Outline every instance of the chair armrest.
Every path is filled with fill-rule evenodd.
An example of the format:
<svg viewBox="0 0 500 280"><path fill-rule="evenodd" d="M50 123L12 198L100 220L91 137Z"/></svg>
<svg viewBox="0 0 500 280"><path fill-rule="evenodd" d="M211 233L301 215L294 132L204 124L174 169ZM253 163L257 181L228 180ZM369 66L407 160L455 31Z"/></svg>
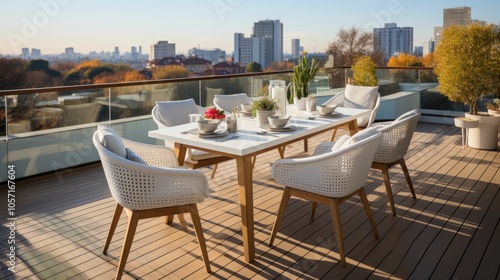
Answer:
<svg viewBox="0 0 500 280"><path fill-rule="evenodd" d="M124 145L135 152L144 159L144 160L148 165L164 167L178 167L178 160L173 150L167 147L155 145L146 144L134 141L129 140L122 138Z"/></svg>

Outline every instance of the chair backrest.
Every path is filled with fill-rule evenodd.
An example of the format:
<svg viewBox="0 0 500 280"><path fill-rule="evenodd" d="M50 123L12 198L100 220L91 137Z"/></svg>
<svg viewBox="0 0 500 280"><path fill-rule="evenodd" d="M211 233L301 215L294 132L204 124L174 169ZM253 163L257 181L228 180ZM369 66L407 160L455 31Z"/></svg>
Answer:
<svg viewBox="0 0 500 280"><path fill-rule="evenodd" d="M421 114L414 111L414 114L408 115L402 118L396 120L392 123L388 125L379 127L378 129L382 134L383 138L378 147L373 161L380 163L392 163L404 157L408 150L414 132Z"/></svg>
<svg viewBox="0 0 500 280"><path fill-rule="evenodd" d="M224 94L224 89L222 88L211 88L207 87L205 88L206 92L204 107L209 107L214 106L213 99L214 101L215 96Z"/></svg>
<svg viewBox="0 0 500 280"><path fill-rule="evenodd" d="M343 197L352 193L357 190L365 184L371 165L376 150L383 135L376 128L369 128L355 134L338 149L333 151L305 158L293 159L286 159L278 160L277 163L281 161L286 162L287 169L275 172L275 168L279 168L279 164L273 165L273 175L276 181L292 187L318 194L330 197ZM307 173L300 173L301 177L297 180L293 179L297 169L305 164L307 164ZM290 165L297 164L297 168L291 168ZM304 178L305 174L310 177Z"/></svg>
<svg viewBox="0 0 500 280"><path fill-rule="evenodd" d="M174 126L182 124L189 123L189 114L203 114L205 110L204 108L197 105L196 104L193 99L185 99L187 100L172 101L168 101L156 102L157 105L153 108L152 113L153 119L158 126L158 128L162 128Z"/></svg>
<svg viewBox="0 0 500 280"><path fill-rule="evenodd" d="M241 104L249 103L252 101L251 100L246 93L239 93L241 94L223 95L216 95L213 100L214 105L219 109L221 109L227 112L232 112L233 108L240 107Z"/></svg>

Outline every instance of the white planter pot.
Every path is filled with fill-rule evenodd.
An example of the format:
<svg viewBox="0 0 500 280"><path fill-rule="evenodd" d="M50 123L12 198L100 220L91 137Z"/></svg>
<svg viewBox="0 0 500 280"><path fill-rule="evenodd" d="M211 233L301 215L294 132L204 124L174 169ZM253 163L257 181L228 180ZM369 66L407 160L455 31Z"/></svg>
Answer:
<svg viewBox="0 0 500 280"><path fill-rule="evenodd" d="M264 125L269 123L268 118L269 116L273 116L276 112L275 110L268 111L264 111L258 110L256 112L256 117L259 125Z"/></svg>
<svg viewBox="0 0 500 280"><path fill-rule="evenodd" d="M296 105L297 110L306 110L306 101L308 99L304 97L300 99L297 99L295 96L294 98L294 102Z"/></svg>
<svg viewBox="0 0 500 280"><path fill-rule="evenodd" d="M479 121L478 128L469 128L468 142L468 146L479 149L490 150L498 150L498 135L500 128L500 116L478 115L472 115L466 112L465 117L467 118L474 119Z"/></svg>
<svg viewBox="0 0 500 280"><path fill-rule="evenodd" d="M494 110L488 109L488 115L493 115L491 116L500 115L500 110Z"/></svg>

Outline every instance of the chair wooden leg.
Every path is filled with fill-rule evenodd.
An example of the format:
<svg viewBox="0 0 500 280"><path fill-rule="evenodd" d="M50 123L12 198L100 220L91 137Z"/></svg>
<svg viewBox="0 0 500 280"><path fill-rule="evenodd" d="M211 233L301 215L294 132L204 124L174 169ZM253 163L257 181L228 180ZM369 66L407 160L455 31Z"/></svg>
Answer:
<svg viewBox="0 0 500 280"><path fill-rule="evenodd" d="M306 139L308 138L304 139L304 152L308 152L308 139Z"/></svg>
<svg viewBox="0 0 500 280"><path fill-rule="evenodd" d="M206 245L204 237L199 214L196 204L194 204L189 210L190 212L193 224L199 245L202 255L203 260L206 268L206 272L211 273L211 269L208 256Z"/></svg>
<svg viewBox="0 0 500 280"><path fill-rule="evenodd" d="M408 184L413 198L416 199L416 196L414 188L406 165L405 162L404 158L401 158L399 161L400 164L404 174L407 182Z"/></svg>
<svg viewBox="0 0 500 280"><path fill-rule="evenodd" d="M334 128L331 138L330 142L331 141L334 141L335 135L336 137L337 129L338 128Z"/></svg>
<svg viewBox="0 0 500 280"><path fill-rule="evenodd" d="M290 196L290 189L289 187L285 187L282 198L276 218L275 222L273 226L269 242L269 245L272 246L276 235L280 225L281 220L284 215L285 210L287 206Z"/></svg>
<svg viewBox="0 0 500 280"><path fill-rule="evenodd" d="M109 229L107 238L103 249L103 252L106 256L108 248L113 236L120 217L123 210L123 206L119 205L121 204L116 203L115 209Z"/></svg>
<svg viewBox="0 0 500 280"><path fill-rule="evenodd" d="M314 219L317 206L317 202L312 202L311 216L311 220L313 220Z"/></svg>
<svg viewBox="0 0 500 280"><path fill-rule="evenodd" d="M391 208L392 214L394 216L396 216L396 211L394 201L391 184L390 181L388 167L384 165L384 166L381 167L381 170L383 175L384 181L386 188L386 190Z"/></svg>
<svg viewBox="0 0 500 280"><path fill-rule="evenodd" d="M166 218L166 224L168 225L172 225L173 221L174 215L167 215Z"/></svg>
<svg viewBox="0 0 500 280"><path fill-rule="evenodd" d="M215 176L215 174L217 170L218 164L214 164L213 167L213 169L211 175L212 180Z"/></svg>
<svg viewBox="0 0 500 280"><path fill-rule="evenodd" d="M139 214L136 212L128 210L127 212L128 216L128 224L124 240L121 254L116 275L117 280L121 279L127 259L129 254L134 237L136 230L139 218Z"/></svg>
<svg viewBox="0 0 500 280"><path fill-rule="evenodd" d="M340 200L338 199L332 199L330 203L330 208L336 239L339 250L339 252L341 259L342 266L345 266L346 264L345 256L345 252L343 244L343 237L340 220L340 215L339 208Z"/></svg>
<svg viewBox="0 0 500 280"><path fill-rule="evenodd" d="M360 197L362 202L367 216L371 226L376 238L378 239L379 237L378 231L376 227L375 221L371 212L370 206L364 189L363 187L358 190L358 194Z"/></svg>

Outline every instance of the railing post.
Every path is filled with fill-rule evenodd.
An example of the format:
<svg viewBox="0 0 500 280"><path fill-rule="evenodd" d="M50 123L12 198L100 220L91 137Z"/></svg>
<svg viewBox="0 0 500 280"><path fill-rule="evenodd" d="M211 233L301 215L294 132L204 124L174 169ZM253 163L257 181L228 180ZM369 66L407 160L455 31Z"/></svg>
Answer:
<svg viewBox="0 0 500 280"><path fill-rule="evenodd" d="M202 87L201 82L201 80L198 81L199 87L198 91L199 95L199 105L204 107L206 107L202 105L202 96L201 85Z"/></svg>

